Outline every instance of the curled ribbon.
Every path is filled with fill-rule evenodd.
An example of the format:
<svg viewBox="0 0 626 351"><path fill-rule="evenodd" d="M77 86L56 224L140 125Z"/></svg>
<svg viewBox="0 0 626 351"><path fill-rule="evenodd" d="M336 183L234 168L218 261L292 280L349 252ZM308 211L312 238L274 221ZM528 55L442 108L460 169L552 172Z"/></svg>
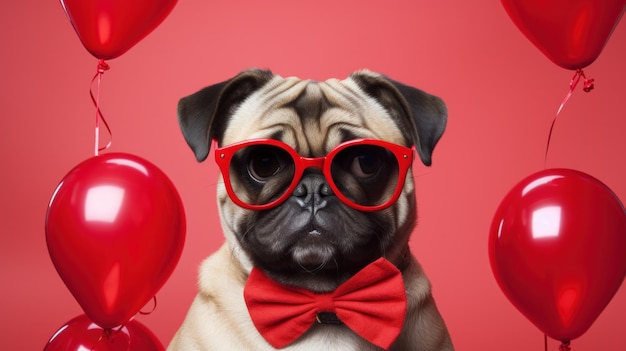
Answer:
<svg viewBox="0 0 626 351"><path fill-rule="evenodd" d="M567 102L573 93L575 89L581 78L584 78L583 85L583 91L588 92L594 89L594 79L588 79L585 75L582 69L578 69L575 73L570 82L570 88L567 94L562 102L559 107L557 114L558 115L564 107Z"/></svg>
<svg viewBox="0 0 626 351"><path fill-rule="evenodd" d="M153 306L151 310L146 312L142 311L137 312L142 315L148 315L155 311L155 310L157 307L157 300L156 295L154 295L152 300L153 302Z"/></svg>
<svg viewBox="0 0 626 351"><path fill-rule="evenodd" d="M571 96L582 77L583 79L583 91L588 92L592 91L594 88L594 79L588 79L585 75L582 69L577 69L575 73L570 82L570 87L568 92L563 100L560 105L555 116L552 121L548 136L545 154L544 159L544 168L547 163L548 152L553 131L556 121L560 113Z"/></svg>
<svg viewBox="0 0 626 351"><path fill-rule="evenodd" d="M100 88L102 77L105 71L109 70L110 67L103 59L99 59L97 67L97 71L93 78L91 82L90 92L90 96L93 103L96 109L95 124L95 144L94 151L96 156L98 156L99 152L105 150L110 147L111 144L112 134L111 130L105 118L104 117L100 108ZM100 119L104 123L109 135L109 142L103 147L99 147L100 143L99 136L100 138L99 123ZM96 90L95 97L93 89L96 83Z"/></svg>

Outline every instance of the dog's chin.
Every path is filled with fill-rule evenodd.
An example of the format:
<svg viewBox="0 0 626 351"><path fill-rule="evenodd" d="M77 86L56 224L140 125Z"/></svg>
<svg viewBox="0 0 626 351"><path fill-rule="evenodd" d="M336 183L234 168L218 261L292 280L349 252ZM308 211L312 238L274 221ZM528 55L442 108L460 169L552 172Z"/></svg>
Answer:
<svg viewBox="0 0 626 351"><path fill-rule="evenodd" d="M333 262L337 254L337 250L334 245L321 235L323 235L318 229L313 229L304 235L289 251L292 260L305 271L312 272L323 270L328 264Z"/></svg>
<svg viewBox="0 0 626 351"><path fill-rule="evenodd" d="M274 279L284 284L301 287L318 292L331 291L366 265L381 256L394 232L392 221L383 214L366 214L339 204L318 211L313 215L311 211L287 203L267 211L251 213L243 224L246 233L238 238L242 246L252 259L254 264L262 269Z"/></svg>

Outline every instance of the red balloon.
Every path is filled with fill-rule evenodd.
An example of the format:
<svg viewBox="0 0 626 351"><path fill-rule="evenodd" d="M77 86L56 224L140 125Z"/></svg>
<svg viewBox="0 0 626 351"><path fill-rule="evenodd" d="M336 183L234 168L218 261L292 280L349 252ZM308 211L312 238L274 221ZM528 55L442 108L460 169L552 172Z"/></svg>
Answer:
<svg viewBox="0 0 626 351"><path fill-rule="evenodd" d="M600 181L584 173L569 169L548 169L536 173L524 179L509 192L498 207L491 226L489 240L489 254L492 271L501 289L514 306L541 330L552 338L563 341L569 341L582 335L592 324L618 290L626 274L626 211L616 195Z"/></svg>
<svg viewBox="0 0 626 351"><path fill-rule="evenodd" d="M598 57L626 9L626 0L501 0L506 11L519 30L543 53L556 64L567 69L578 69L586 67Z"/></svg>
<svg viewBox="0 0 626 351"><path fill-rule="evenodd" d="M178 0L60 0L63 8L85 48L96 58L107 60L120 56L140 41L156 28L169 14Z"/></svg>
<svg viewBox="0 0 626 351"><path fill-rule="evenodd" d="M49 204L46 220L46 236L49 253L57 271L64 282L89 318L104 328L114 328L127 322L155 295L172 273L181 255L185 236L185 216L181 200L173 184L160 169L140 157L122 153L111 153L91 158L81 163L68 173L57 187Z"/></svg>
<svg viewBox="0 0 626 351"><path fill-rule="evenodd" d="M147 327L135 320L129 322L121 328L113 330L104 330L94 323L85 315L80 315L67 323L56 332L45 346L44 351L164 351L164 348L158 339Z"/></svg>

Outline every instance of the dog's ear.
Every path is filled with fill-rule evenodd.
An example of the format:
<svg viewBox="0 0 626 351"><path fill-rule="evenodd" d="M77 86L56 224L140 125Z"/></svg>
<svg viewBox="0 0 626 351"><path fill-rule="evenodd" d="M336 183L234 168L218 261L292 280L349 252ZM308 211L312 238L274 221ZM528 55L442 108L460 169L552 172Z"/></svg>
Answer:
<svg viewBox="0 0 626 351"><path fill-rule="evenodd" d="M417 89L392 80L386 77L367 71L359 71L350 76L364 91L381 103L389 112L399 125L407 138L413 142L423 163L429 167L432 162L432 153L436 144L444 132L447 120L447 109L445 104L440 98Z"/></svg>
<svg viewBox="0 0 626 351"><path fill-rule="evenodd" d="M180 100L178 104L178 118L179 124L186 141L193 151L198 161L204 161L208 155L213 138L220 140L224 132L229 117L248 96L272 79L273 75L270 71L253 69L245 71L231 79L205 88Z"/></svg>

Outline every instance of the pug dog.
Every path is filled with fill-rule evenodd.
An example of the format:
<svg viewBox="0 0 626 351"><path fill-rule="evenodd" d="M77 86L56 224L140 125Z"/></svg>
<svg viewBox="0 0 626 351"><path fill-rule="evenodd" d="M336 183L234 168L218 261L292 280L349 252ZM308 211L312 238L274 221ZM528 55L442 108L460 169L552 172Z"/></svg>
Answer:
<svg viewBox="0 0 626 351"><path fill-rule="evenodd" d="M428 167L435 146L445 129L448 110L441 99L368 70L357 71L344 80L332 79L324 81L302 80L295 77L284 78L266 70L250 69L231 79L205 88L180 100L178 108L179 125L198 162L206 160L213 143L221 177L218 182L217 199L225 241L222 247L203 262L199 271L199 291L183 323L168 347L168 351L232 350L347 351L389 350L400 351L451 351L453 347L448 331L432 297L430 283L407 243L417 219L415 192L411 163L417 157ZM257 320L274 315L271 308L254 319L245 296L249 277L260 275L277 285L314 296L328 296L350 280L368 279L371 275L360 271L381 260L397 274L405 304L395 323L400 325L389 343L383 346L362 336L337 312L319 311L303 333L278 346L262 334ZM373 330L374 337L387 331L387 321L375 327L360 316L350 320ZM288 325L282 329L266 327L280 338L293 330ZM261 294L272 299L272 289L261 287ZM277 303L294 304L281 296ZM387 288L379 288L378 294L386 294Z"/></svg>

